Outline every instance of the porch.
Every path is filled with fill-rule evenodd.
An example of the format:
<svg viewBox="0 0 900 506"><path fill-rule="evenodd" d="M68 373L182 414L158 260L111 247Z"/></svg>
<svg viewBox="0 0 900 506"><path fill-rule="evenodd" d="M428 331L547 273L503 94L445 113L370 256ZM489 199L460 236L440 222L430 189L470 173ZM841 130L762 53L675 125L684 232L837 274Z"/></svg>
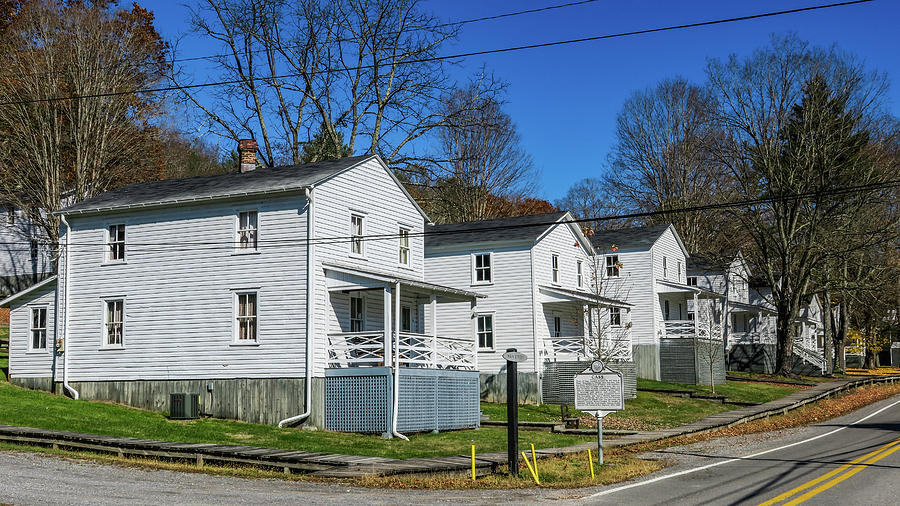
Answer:
<svg viewBox="0 0 900 506"><path fill-rule="evenodd" d="M622 301L604 297L585 291L578 291L549 286L540 286L539 291L546 327L537 329L541 336L540 356L543 362L581 361L601 358L607 361L632 361L630 305Z"/></svg>
<svg viewBox="0 0 900 506"><path fill-rule="evenodd" d="M657 333L659 339L723 339L722 325L720 320L724 308L718 305L724 305L725 297L720 294L696 287L674 282L657 280L657 291L659 298L659 314L663 317L657 321Z"/></svg>

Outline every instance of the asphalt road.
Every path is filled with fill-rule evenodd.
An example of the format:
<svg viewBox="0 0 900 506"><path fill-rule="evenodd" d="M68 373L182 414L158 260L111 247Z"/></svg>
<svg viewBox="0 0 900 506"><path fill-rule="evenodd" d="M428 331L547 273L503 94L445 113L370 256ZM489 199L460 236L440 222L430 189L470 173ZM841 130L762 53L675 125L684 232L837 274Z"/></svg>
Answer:
<svg viewBox="0 0 900 506"><path fill-rule="evenodd" d="M647 458L666 459L671 465L659 472L629 483L614 486L569 490L546 489L445 491L374 490L335 484L245 479L108 466L23 452L0 452L0 504L225 504L395 504L468 503L491 504L505 503L668 504L759 504L788 492L777 504L787 504L796 499L806 499L808 504L900 504L900 396L867 407L850 415L811 427L743 437L719 439L646 454ZM855 460L868 465L855 465Z"/></svg>
<svg viewBox="0 0 900 506"><path fill-rule="evenodd" d="M802 429L749 438L734 438L654 452L646 457L674 459L678 463L634 483L608 487L583 498L583 502L593 504L663 504L670 505L739 504L785 504L846 505L850 504L881 505L900 504L900 396L861 409L850 415Z"/></svg>

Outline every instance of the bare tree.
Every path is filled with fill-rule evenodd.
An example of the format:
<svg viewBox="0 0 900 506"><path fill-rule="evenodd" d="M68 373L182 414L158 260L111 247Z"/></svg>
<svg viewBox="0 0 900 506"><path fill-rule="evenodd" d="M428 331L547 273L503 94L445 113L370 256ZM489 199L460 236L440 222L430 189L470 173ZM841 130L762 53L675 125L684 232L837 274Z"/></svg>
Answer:
<svg viewBox="0 0 900 506"><path fill-rule="evenodd" d="M630 225L630 220L607 220L591 219L618 215L628 211L621 208L622 203L618 201L610 190L612 186L597 178L585 178L573 184L567 191L566 195L555 202L555 206L559 209L570 211L577 219L586 220L583 224L593 230L603 230Z"/></svg>
<svg viewBox="0 0 900 506"><path fill-rule="evenodd" d="M712 393L716 393L715 389L716 379L715 373L716 365L720 363L724 365L725 343L716 337L721 335L721 327L715 323L719 319L713 302L705 300L696 311L694 317L697 321L697 325L700 332L694 336L696 349L701 361L708 367L710 382Z"/></svg>
<svg viewBox="0 0 900 506"><path fill-rule="evenodd" d="M534 192L537 174L531 158L523 148L515 125L496 99L476 85L453 92L443 108L449 122L438 130L442 158L418 179L417 183L430 187L431 201L425 204L436 220L451 222L460 222L487 219L511 215L516 201L521 201Z"/></svg>
<svg viewBox="0 0 900 506"><path fill-rule="evenodd" d="M628 212L666 211L713 203L721 187L721 169L710 152L719 132L716 121L714 96L705 88L691 84L683 79L666 79L654 87L634 94L625 102L616 122L616 142L610 155L610 167L602 181L606 194L618 209ZM719 248L725 236L722 216L709 212L681 212L646 218L646 224L673 223L690 252L702 252Z"/></svg>
<svg viewBox="0 0 900 506"><path fill-rule="evenodd" d="M194 93L182 67L171 78L182 87L185 100L199 108L203 120L215 134L233 140L250 135L259 140L261 160L270 166L285 162L299 163L304 154L303 147L322 129L318 145L326 152L342 151L345 142L350 153L377 153L394 165L403 167L423 157L412 150L419 138L447 122L443 105L451 84L446 68L453 63L435 58L445 43L456 35L457 27L440 21L422 9L420 0L295 0L203 0L191 19L196 34L220 43L224 53L215 59L220 78L233 84L219 88L211 101Z"/></svg>
<svg viewBox="0 0 900 506"><path fill-rule="evenodd" d="M623 361L632 357L631 323L629 309L611 306L610 302L601 299L612 299L618 301L627 301L633 287L632 281L621 275L625 266L617 260L618 247L614 244L602 246L588 264L590 280L587 286L596 300L587 304L588 340L588 348L593 358L605 361ZM617 259L614 263L610 263L605 259L608 257ZM594 233L590 228L586 232L590 237Z"/></svg>
<svg viewBox="0 0 900 506"><path fill-rule="evenodd" d="M130 10L111 10L101 1L88 6L80 2L43 1L25 2L7 30L4 41L5 69L0 80L0 128L3 132L0 142L0 184L6 200L27 211L29 219L40 227L54 248L58 239L58 219L49 213L61 207L64 195L75 201L92 197L116 185L155 176L160 166L147 162L146 141L157 133L148 123L159 111L159 97L138 91L164 79L166 46L153 27L153 14L136 5Z"/></svg>

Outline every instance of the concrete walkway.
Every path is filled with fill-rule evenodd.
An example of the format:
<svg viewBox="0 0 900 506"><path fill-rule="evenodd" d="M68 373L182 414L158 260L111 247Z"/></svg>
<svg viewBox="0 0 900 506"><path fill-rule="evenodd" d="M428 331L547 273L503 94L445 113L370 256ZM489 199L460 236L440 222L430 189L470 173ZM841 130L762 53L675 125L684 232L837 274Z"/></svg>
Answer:
<svg viewBox="0 0 900 506"><path fill-rule="evenodd" d="M0 425L0 441L104 452L127 456L162 457L197 461L198 465L214 463L253 465L291 473L300 473L323 477L344 478L372 475L379 476L413 473L452 473L471 472L471 456L453 456L432 458L395 459L213 444L194 444L136 439ZM713 415L683 426L660 430L640 432L604 441L604 448L613 448L691 434L700 434L774 415L781 414L851 388L874 383L894 383L900 376L844 379L818 384L774 401ZM479 475L496 471L507 462L506 451L476 454L476 467ZM567 447L536 450L539 457L564 455L596 447L594 442Z"/></svg>

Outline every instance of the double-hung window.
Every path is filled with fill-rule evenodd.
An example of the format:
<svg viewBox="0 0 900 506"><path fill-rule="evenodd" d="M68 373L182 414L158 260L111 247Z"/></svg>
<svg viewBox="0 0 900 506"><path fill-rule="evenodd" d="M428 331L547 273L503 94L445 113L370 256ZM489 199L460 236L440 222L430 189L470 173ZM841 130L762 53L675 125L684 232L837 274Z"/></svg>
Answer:
<svg viewBox="0 0 900 506"><path fill-rule="evenodd" d="M365 314L364 299L360 296L350 296L350 332L363 332L365 329Z"/></svg>
<svg viewBox="0 0 900 506"><path fill-rule="evenodd" d="M620 267L619 260L617 255L607 255L606 258L606 273L607 277L619 277L620 273Z"/></svg>
<svg viewBox="0 0 900 506"><path fill-rule="evenodd" d="M552 283L559 284L559 255L555 254L552 254L551 259L552 279Z"/></svg>
<svg viewBox="0 0 900 506"><path fill-rule="evenodd" d="M620 308L615 307L610 309L610 325L613 327L621 327L622 325L621 316L621 312Z"/></svg>
<svg viewBox="0 0 900 506"><path fill-rule="evenodd" d="M350 233L351 238L350 245L350 251L352 255L359 256L364 256L364 242L365 220L364 216L356 214L351 214Z"/></svg>
<svg viewBox="0 0 900 506"><path fill-rule="evenodd" d="M258 245L258 211L242 211L238 213L237 244L238 251L244 252L257 251Z"/></svg>
<svg viewBox="0 0 900 506"><path fill-rule="evenodd" d="M33 350L45 350L47 347L47 307L31 307L31 344L30 348Z"/></svg>
<svg viewBox="0 0 900 506"><path fill-rule="evenodd" d="M478 347L479 349L488 350L492 350L494 347L493 336L494 338L493 329L493 315L487 314L482 314L477 316L477 325Z"/></svg>
<svg viewBox="0 0 900 506"><path fill-rule="evenodd" d="M664 279L668 279L667 257L663 256L662 260L663 278Z"/></svg>
<svg viewBox="0 0 900 506"><path fill-rule="evenodd" d="M403 266L410 266L410 251L409 230L401 227L399 230L399 263Z"/></svg>
<svg viewBox="0 0 900 506"><path fill-rule="evenodd" d="M677 263L677 282L681 282L682 266L682 262L679 260Z"/></svg>
<svg viewBox="0 0 900 506"><path fill-rule="evenodd" d="M112 347L119 347L124 345L124 299L112 299L105 301L105 346Z"/></svg>
<svg viewBox="0 0 900 506"><path fill-rule="evenodd" d="M561 337L562 333L561 328L561 317L557 316L553 316L553 337Z"/></svg>
<svg viewBox="0 0 900 506"><path fill-rule="evenodd" d="M697 286L697 277L695 276L690 276L688 277L687 278L687 285L690 286Z"/></svg>
<svg viewBox="0 0 900 506"><path fill-rule="evenodd" d="M115 225L109 225L107 232L107 261L125 261L126 232L124 224L117 224Z"/></svg>
<svg viewBox="0 0 900 506"><path fill-rule="evenodd" d="M237 341L243 343L256 342L258 338L258 296L256 292L236 293L236 313Z"/></svg>
<svg viewBox="0 0 900 506"><path fill-rule="evenodd" d="M410 306L401 306L401 332L412 332L412 314Z"/></svg>
<svg viewBox="0 0 900 506"><path fill-rule="evenodd" d="M479 253L474 255L473 256L473 278L474 284L488 284L492 282L492 253Z"/></svg>
<svg viewBox="0 0 900 506"><path fill-rule="evenodd" d="M576 263L576 284L578 288L583 288L584 283L583 282L583 263L580 259Z"/></svg>

